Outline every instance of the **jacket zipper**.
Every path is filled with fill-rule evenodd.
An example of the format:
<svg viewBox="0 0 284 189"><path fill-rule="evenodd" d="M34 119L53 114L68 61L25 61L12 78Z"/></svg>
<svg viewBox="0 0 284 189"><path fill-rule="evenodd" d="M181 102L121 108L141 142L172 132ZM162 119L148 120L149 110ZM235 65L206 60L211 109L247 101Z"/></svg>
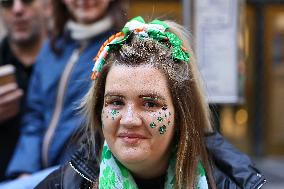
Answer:
<svg viewBox="0 0 284 189"><path fill-rule="evenodd" d="M262 179L262 180L256 187L256 189L260 189L266 182L266 179ZM260 174L259 176L261 176Z"/></svg>
<svg viewBox="0 0 284 189"><path fill-rule="evenodd" d="M55 107L52 116L50 123L47 128L43 141L42 152L42 159L43 165L44 167L48 167L48 153L51 141L52 141L54 133L58 124L63 105L65 92L66 92L68 82L72 71L74 66L79 58L79 56L83 48L79 48L74 50L67 64L61 77L58 89L58 93L57 94Z"/></svg>
<svg viewBox="0 0 284 189"><path fill-rule="evenodd" d="M86 180L91 183L95 183L96 182L90 179L82 173L77 169L75 168L71 162L69 162L69 164L75 172L79 174L80 176Z"/></svg>

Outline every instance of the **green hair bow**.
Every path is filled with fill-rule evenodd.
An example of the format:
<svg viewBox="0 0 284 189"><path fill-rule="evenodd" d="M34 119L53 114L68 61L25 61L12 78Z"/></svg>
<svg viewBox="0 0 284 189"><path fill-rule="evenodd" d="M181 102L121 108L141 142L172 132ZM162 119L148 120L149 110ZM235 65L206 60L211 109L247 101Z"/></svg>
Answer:
<svg viewBox="0 0 284 189"><path fill-rule="evenodd" d="M167 31L170 28L167 24L162 21L156 19L148 23L146 23L142 17L138 16L130 20L125 26L122 30L125 36L123 40L117 42L116 44L122 46L127 40L131 32L135 32L139 34L142 37L149 37L154 39L158 41L162 41L169 40L169 41L173 48L172 55L174 59L183 61L188 63L189 61L190 55L182 45L182 42L178 36L171 32Z"/></svg>
<svg viewBox="0 0 284 189"><path fill-rule="evenodd" d="M122 31L110 37L103 45L99 51L95 59L95 63L93 69L93 73L91 77L93 79L97 78L98 75L102 68L105 63L105 59L110 51L114 49L120 49L127 41L131 33L133 32L143 38L151 38L160 42L168 40L172 47L172 55L173 59L183 61L189 64L190 55L183 46L182 41L178 36L173 33L168 31L169 27L167 24L162 21L156 19L148 23L145 23L144 19L140 16L134 18L127 22Z"/></svg>

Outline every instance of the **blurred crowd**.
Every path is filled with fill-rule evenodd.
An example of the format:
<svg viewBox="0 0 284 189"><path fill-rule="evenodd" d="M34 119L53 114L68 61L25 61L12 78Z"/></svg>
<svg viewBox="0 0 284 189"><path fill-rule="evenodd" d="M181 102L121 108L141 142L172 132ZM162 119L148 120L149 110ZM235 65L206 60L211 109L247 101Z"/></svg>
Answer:
<svg viewBox="0 0 284 189"><path fill-rule="evenodd" d="M75 108L89 87L90 81L90 71L93 65L91 61L109 35L120 30L127 17L126 3L122 1L101 0L97 1L57 0L0 0L0 14L7 34L2 38L0 49L1 81L0 92L0 181L3 181L0 188L33 188L39 180L43 178L53 170L61 163L66 161L76 146L72 140L72 136L84 121L76 113Z"/></svg>

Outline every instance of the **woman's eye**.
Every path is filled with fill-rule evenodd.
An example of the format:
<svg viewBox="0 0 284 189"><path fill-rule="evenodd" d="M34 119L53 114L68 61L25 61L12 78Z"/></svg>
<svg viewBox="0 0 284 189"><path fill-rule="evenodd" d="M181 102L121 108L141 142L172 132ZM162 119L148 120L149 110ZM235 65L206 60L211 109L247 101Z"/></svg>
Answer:
<svg viewBox="0 0 284 189"><path fill-rule="evenodd" d="M156 102L148 101L149 102L145 102L144 105L146 108L151 108L158 107L158 104Z"/></svg>
<svg viewBox="0 0 284 189"><path fill-rule="evenodd" d="M123 104L123 102L119 100L115 100L110 103L110 104L114 106L122 106Z"/></svg>
<svg viewBox="0 0 284 189"><path fill-rule="evenodd" d="M105 99L105 106L108 106L119 107L123 105L124 105L124 103L122 99L112 98L114 99L107 98L109 99Z"/></svg>

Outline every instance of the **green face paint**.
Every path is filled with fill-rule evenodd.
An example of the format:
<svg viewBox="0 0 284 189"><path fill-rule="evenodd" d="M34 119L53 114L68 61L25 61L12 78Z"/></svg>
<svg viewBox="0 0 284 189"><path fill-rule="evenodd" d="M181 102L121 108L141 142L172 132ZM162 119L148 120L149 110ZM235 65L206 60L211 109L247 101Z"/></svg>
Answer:
<svg viewBox="0 0 284 189"><path fill-rule="evenodd" d="M164 134L166 131L166 126L164 125L159 127L159 132L160 134Z"/></svg>
<svg viewBox="0 0 284 189"><path fill-rule="evenodd" d="M152 129L157 127L158 131L162 136L163 133L164 135L167 130L167 126L170 126L171 122L170 120L171 114L170 112L166 111L167 109L165 106L161 108L166 112L162 113L164 112L158 112L158 115L154 114L153 117L156 117L156 119L158 123L156 125L155 121L154 121L149 124L150 128L152 128Z"/></svg>
<svg viewBox="0 0 284 189"><path fill-rule="evenodd" d="M156 126L157 125L153 122L151 122L150 125L151 128L155 128Z"/></svg>
<svg viewBox="0 0 284 189"><path fill-rule="evenodd" d="M158 100L158 98L148 97L143 97L143 100L146 101L153 101Z"/></svg>
<svg viewBox="0 0 284 189"><path fill-rule="evenodd" d="M164 119L161 117L159 117L157 118L158 122L162 122Z"/></svg>
<svg viewBox="0 0 284 189"><path fill-rule="evenodd" d="M111 111L111 115L113 121L114 119L118 114L120 112L114 109L112 110Z"/></svg>

